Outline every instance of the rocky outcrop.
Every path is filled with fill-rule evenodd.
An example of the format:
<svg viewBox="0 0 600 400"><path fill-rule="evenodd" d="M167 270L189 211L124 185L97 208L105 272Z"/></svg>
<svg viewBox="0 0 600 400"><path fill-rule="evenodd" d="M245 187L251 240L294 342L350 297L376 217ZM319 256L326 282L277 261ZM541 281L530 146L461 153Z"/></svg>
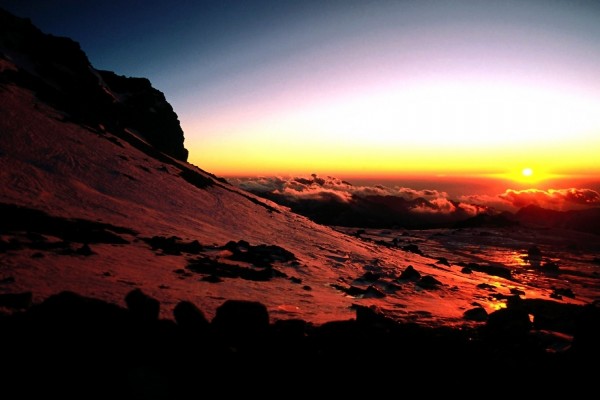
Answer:
<svg viewBox="0 0 600 400"><path fill-rule="evenodd" d="M19 18L0 8L0 84L12 83L33 90L39 98L67 114L69 119L95 129L106 130L139 147L139 137L161 152L181 161L187 161L188 152L184 146L184 135L177 116L161 91L152 87L150 81L144 78L132 78L121 76L109 71L101 71L94 69L79 44L71 39L45 34L33 25L30 20Z"/></svg>
<svg viewBox="0 0 600 400"><path fill-rule="evenodd" d="M279 384L295 390L303 388L314 394L322 386L338 389L351 368L356 379L370 391L378 385L370 382L387 382L400 376L408 384L439 377L458 383L458 391L489 378L490 371L509 374L500 381L504 390L520 390L523 386L523 378L534 374L553 379L551 386L535 380L531 385L536 394L564 389L575 391L596 383L588 379L600 350L597 339L600 314L597 306L578 306L549 301L513 301L507 307L487 315L482 308L470 310L471 319L482 323L471 328L429 327L410 322L400 323L386 316L378 307L355 305L356 317L348 320L334 320L318 325L297 319L271 321L267 307L259 302L240 300L225 300L211 321L192 303L182 300L173 309L174 318L161 319L158 314L159 302L139 289L135 289L126 296L127 308L67 291L54 294L40 303L31 304L12 314L0 314L0 338L4 344L0 369L3 379L3 393L18 393L22 397L55 394L76 398L93 389L94 398L108 398L119 392L120 398L165 399L194 398L204 386L222 395L237 392L264 394L272 387L278 395L281 391ZM535 315L535 323L530 322L529 314ZM550 320L544 317L549 314L557 317Z"/></svg>

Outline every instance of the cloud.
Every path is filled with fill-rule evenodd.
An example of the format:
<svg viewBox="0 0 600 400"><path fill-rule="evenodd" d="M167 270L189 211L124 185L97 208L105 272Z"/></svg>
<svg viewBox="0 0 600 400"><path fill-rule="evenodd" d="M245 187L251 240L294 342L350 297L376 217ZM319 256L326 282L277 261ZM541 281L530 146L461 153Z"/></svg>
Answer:
<svg viewBox="0 0 600 400"><path fill-rule="evenodd" d="M421 203L416 206L412 208L413 211L421 213L452 213L457 211L457 207L449 200L445 198L436 198L432 200L425 203Z"/></svg>
<svg viewBox="0 0 600 400"><path fill-rule="evenodd" d="M467 219L481 213L505 211L514 212L523 207L533 204L547 209L560 210L583 208L600 205L600 194L592 189L560 189L540 190L536 189L522 190L509 189L498 195L479 194L452 198L445 192L432 189L418 190L406 187L377 185L369 186L355 186L350 183L330 176L323 177L313 174L307 177L263 177L230 179L231 183L249 191L289 207L294 211L324 224L354 226L399 226L413 228L424 228L450 226L455 222Z"/></svg>
<svg viewBox="0 0 600 400"><path fill-rule="evenodd" d="M518 208L533 205L555 210L561 210L579 208L584 208L592 206L600 206L600 194L592 189L585 189L570 188L566 189L558 189L540 190L536 189L518 190L509 189L497 197L513 207Z"/></svg>
<svg viewBox="0 0 600 400"><path fill-rule="evenodd" d="M303 214L323 223L334 224L363 224L414 227L431 227L445 225L470 217L487 210L485 206L466 204L451 200L446 192L430 189L420 190L399 186L388 187L383 185L363 186L355 186L348 182L330 176L322 177L314 174L308 177L266 177L230 179L230 183L289 207L296 212Z"/></svg>
<svg viewBox="0 0 600 400"><path fill-rule="evenodd" d="M336 200L340 202L349 202L353 196L350 193L338 190L326 188L318 188L307 186L288 186L282 190L278 190L274 193L280 194L293 200L295 199L300 200L306 199L321 200Z"/></svg>
<svg viewBox="0 0 600 400"><path fill-rule="evenodd" d="M309 177L267 177L245 178L231 178L229 182L245 190L257 193L277 193L288 197L311 198L318 198L320 193L324 193L327 198L333 196L347 201L352 197L366 198L373 196L393 196L411 200L422 198L427 200L448 199L447 193L429 189L425 190L418 190L399 186L389 187L381 185L367 186L355 186L350 183L334 177L321 177L314 173ZM441 208L448 208L447 204L440 202Z"/></svg>

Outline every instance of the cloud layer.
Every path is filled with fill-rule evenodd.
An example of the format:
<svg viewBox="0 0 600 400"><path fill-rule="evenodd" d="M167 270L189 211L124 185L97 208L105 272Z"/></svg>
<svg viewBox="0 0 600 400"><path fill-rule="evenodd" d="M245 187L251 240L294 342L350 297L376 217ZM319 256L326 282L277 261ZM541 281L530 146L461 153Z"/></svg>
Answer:
<svg viewBox="0 0 600 400"><path fill-rule="evenodd" d="M567 189L550 189L546 191L537 189L519 190L514 190L510 189L498 196L501 199L516 208L520 208L529 205L534 205L549 209L558 210L579 209L592 206L600 206L600 194L592 189L583 189L569 188Z"/></svg>
<svg viewBox="0 0 600 400"><path fill-rule="evenodd" d="M446 227L482 213L493 214L504 211L515 212L529 204L553 210L581 209L600 206L600 194L592 189L579 189L575 188L542 190L535 189L521 190L507 189L504 193L492 195L486 194L463 196L452 198L446 192L433 189L419 190L401 186L391 186L377 185L369 186L353 185L349 182L328 176L324 178L314 174L307 177L262 177L229 179L231 183L243 189L272 200L289 207L294 211L307 216L321 223L334 225L421 228Z"/></svg>

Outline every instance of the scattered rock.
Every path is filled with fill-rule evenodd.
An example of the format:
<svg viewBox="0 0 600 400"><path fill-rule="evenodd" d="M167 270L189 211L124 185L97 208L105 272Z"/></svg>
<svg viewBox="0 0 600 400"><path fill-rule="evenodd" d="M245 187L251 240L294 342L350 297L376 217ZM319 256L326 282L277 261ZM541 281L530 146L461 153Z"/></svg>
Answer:
<svg viewBox="0 0 600 400"><path fill-rule="evenodd" d="M399 278L397 279L404 280L408 280L415 281L421 279L421 275L417 270L416 271L412 265L408 265L402 272Z"/></svg>
<svg viewBox="0 0 600 400"><path fill-rule="evenodd" d="M362 275L359 279L369 282L374 282L380 279L381 275L382 274L375 273L371 271L368 271Z"/></svg>
<svg viewBox="0 0 600 400"><path fill-rule="evenodd" d="M96 253L91 250L90 246L86 243L79 248L75 251L77 255L78 254L84 256L90 256Z"/></svg>
<svg viewBox="0 0 600 400"><path fill-rule="evenodd" d="M174 308L173 315L178 325L184 330L192 334L205 334L209 328L209 322L202 311L194 304L188 301L180 301Z"/></svg>
<svg viewBox="0 0 600 400"><path fill-rule="evenodd" d="M520 340L524 340L533 326L528 312L524 309L520 307L510 307L497 310L488 315L487 322L485 326L485 333L492 339L501 341Z"/></svg>
<svg viewBox="0 0 600 400"><path fill-rule="evenodd" d="M0 279L0 284L11 284L15 282L15 278L13 276L10 276Z"/></svg>
<svg viewBox="0 0 600 400"><path fill-rule="evenodd" d="M475 307L473 308L468 310L463 313L463 317L467 320L475 321L480 322L486 321L488 317L488 314L486 310L482 307Z"/></svg>
<svg viewBox="0 0 600 400"><path fill-rule="evenodd" d="M562 298L562 296L568 297L571 298L575 298L575 294L573 292L571 288L553 288L552 287L553 291L551 296L560 296L556 298Z"/></svg>
<svg viewBox="0 0 600 400"><path fill-rule="evenodd" d="M232 345L245 347L252 343L266 339L269 328L269 315L266 306L259 302L243 300L227 300L222 305L217 308L216 313L211 323L216 332L220 335L223 340Z"/></svg>
<svg viewBox="0 0 600 400"><path fill-rule="evenodd" d="M130 312L137 318L142 321L155 321L159 318L160 305L159 301L147 295L141 291L142 290L138 288L129 292L125 297L125 301Z"/></svg>
<svg viewBox="0 0 600 400"><path fill-rule="evenodd" d="M420 287L421 287L425 289L434 289L438 288L438 286L442 285L442 282L441 282L432 276L430 275L424 275L416 284Z"/></svg>
<svg viewBox="0 0 600 400"><path fill-rule="evenodd" d="M386 297L386 294L384 293L376 287L372 285L370 285L364 290L363 297L366 298L381 298Z"/></svg>
<svg viewBox="0 0 600 400"><path fill-rule="evenodd" d="M13 309L24 309L30 307L32 303L32 292L24 292L20 293L8 293L0 294L0 307L5 307Z"/></svg>
<svg viewBox="0 0 600 400"><path fill-rule="evenodd" d="M445 265L449 267L451 266L448 260L444 257L440 257L436 262L436 264L438 264Z"/></svg>
<svg viewBox="0 0 600 400"><path fill-rule="evenodd" d="M196 240L188 242L183 242L179 237L173 236L169 237L159 236L154 236L148 239L144 239L151 247L154 250L162 250L163 254L172 255L181 255L181 253L198 254L203 250L203 246Z"/></svg>
<svg viewBox="0 0 600 400"><path fill-rule="evenodd" d="M211 283L219 283L223 282L223 279L215 275L206 275L201 278L201 281L203 281Z"/></svg>
<svg viewBox="0 0 600 400"><path fill-rule="evenodd" d="M496 289L496 287L492 285L485 283L481 283L477 285L476 286L476 287L482 289L490 291L495 291Z"/></svg>
<svg viewBox="0 0 600 400"><path fill-rule="evenodd" d="M413 244L409 244L401 247L402 250L423 256L424 256L423 252L421 251L417 245Z"/></svg>

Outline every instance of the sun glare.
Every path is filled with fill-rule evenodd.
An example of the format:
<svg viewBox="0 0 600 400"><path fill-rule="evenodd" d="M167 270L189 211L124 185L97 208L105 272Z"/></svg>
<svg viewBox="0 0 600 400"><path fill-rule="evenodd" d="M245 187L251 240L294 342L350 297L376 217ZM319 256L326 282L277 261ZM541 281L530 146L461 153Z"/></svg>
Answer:
<svg viewBox="0 0 600 400"><path fill-rule="evenodd" d="M204 120L201 127L186 127L186 130L212 132L196 146L203 149L201 163L222 174L224 168L247 172L251 167L255 172L273 170L278 173L295 169L324 171L334 169L351 173L436 172L493 173L510 165L517 167L502 174L510 180L529 184L548 179L547 171L560 171L582 165L596 165L596 150L600 140L600 116L597 112L600 100L552 89L507 82L503 85L480 81L453 83L442 79L431 82L393 83L327 95L312 99L308 93L304 96L306 103L288 105L284 102L256 106L251 113L231 111L215 120ZM194 153L194 145L190 144L190 154Z"/></svg>
<svg viewBox="0 0 600 400"><path fill-rule="evenodd" d="M516 184L524 185L528 187L534 187L531 185L539 185L543 183L563 177L565 175L557 174L541 166L539 167L525 167L515 168L499 174L487 174L486 176L494 178L498 178L510 181Z"/></svg>

